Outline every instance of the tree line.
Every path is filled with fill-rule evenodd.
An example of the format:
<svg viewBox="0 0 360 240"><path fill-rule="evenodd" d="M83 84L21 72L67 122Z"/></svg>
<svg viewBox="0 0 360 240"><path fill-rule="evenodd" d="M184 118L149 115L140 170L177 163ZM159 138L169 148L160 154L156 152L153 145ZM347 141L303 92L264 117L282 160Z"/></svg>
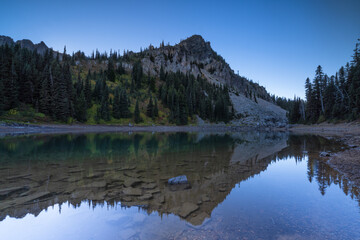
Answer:
<svg viewBox="0 0 360 240"><path fill-rule="evenodd" d="M211 121L220 121L229 122L233 116L233 110L227 87L218 86L211 84L199 76L197 78L190 74L174 73L166 73L162 66L157 76L152 76L148 73L144 73L140 60L134 61L132 71L126 72L122 64L123 58L115 53L110 53L110 56L96 52L91 58L86 57L81 51L71 56L66 53L66 47L62 54L49 49L42 56L35 51L31 51L16 44L11 46L7 45L0 46L0 116L14 109L20 110L26 107L32 107L36 112L43 113L53 121L66 122L72 121L87 122L91 116L96 122L107 121L114 119L131 119L136 123L142 122L144 115L155 121L159 118L159 100L169 111L168 119L170 123L181 125L188 124L188 120L193 118L196 113L202 118ZM76 61L106 61L106 68L95 71L88 70L87 75L79 70L75 71ZM93 117L90 113L93 108L97 109Z"/></svg>
<svg viewBox="0 0 360 240"><path fill-rule="evenodd" d="M289 123L319 123L324 121L339 120L347 120L352 121L358 119L360 115L360 39L355 48L351 62L340 68L338 72L334 75L329 76L323 72L323 68L319 65L316 69L314 79L307 78L305 82L305 101L297 97L292 100L283 98L277 98L272 96L273 100L280 106L288 111Z"/></svg>

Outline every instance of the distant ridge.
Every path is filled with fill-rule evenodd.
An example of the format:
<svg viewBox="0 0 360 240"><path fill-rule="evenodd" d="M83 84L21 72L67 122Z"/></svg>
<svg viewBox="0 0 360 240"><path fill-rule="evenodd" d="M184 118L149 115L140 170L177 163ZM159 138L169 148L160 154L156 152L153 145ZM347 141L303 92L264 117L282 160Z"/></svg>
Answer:
<svg viewBox="0 0 360 240"><path fill-rule="evenodd" d="M19 40L15 42L14 41L11 37L0 35L0 46L3 45L7 44L10 45L19 44L22 48L26 48L32 51L36 50L36 52L42 55L44 55L46 51L47 50L49 49L46 44L42 41L40 43L36 44L35 44L30 40L27 39Z"/></svg>

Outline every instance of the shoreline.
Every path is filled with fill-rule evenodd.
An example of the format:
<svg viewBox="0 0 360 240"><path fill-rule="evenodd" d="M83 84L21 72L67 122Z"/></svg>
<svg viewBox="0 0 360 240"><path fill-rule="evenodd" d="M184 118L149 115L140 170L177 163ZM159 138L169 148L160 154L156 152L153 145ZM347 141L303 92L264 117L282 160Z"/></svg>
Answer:
<svg viewBox="0 0 360 240"><path fill-rule="evenodd" d="M30 124L18 124L16 123L12 124L6 124L0 125L0 136L14 135L41 134L67 134L72 133L76 134L87 133L126 132L230 132L243 131L266 130L249 126L233 126L218 124L209 125L193 126L185 125L187 126L164 126L160 125L148 126L137 126L115 125L83 125L77 124L73 125L59 124L42 124L38 125Z"/></svg>
<svg viewBox="0 0 360 240"><path fill-rule="evenodd" d="M289 129L290 132L304 134L313 134L322 136L328 138L335 138L340 139L343 143L347 145L348 147L342 151L337 152L333 153L323 154L319 153L319 159L323 160L330 166L346 177L351 183L360 188L360 122L353 122L349 123L331 124L326 123L314 125L296 125Z"/></svg>

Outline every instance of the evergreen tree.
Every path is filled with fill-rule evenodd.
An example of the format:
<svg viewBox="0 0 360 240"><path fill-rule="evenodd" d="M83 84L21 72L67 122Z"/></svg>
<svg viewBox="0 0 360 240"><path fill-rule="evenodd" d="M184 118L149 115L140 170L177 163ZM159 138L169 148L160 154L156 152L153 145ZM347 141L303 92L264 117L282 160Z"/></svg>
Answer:
<svg viewBox="0 0 360 240"><path fill-rule="evenodd" d="M140 89L141 87L142 79L143 75L143 71L142 66L140 61L138 61L133 65L132 74L132 84L134 84L136 89Z"/></svg>
<svg viewBox="0 0 360 240"><path fill-rule="evenodd" d="M129 108L129 100L127 96L126 91L125 89L122 89L120 93L120 98L119 107L120 117L123 118L129 118L131 115Z"/></svg>
<svg viewBox="0 0 360 240"><path fill-rule="evenodd" d="M154 113L154 109L153 102L151 94L150 97L149 102L147 106L147 110L146 115L151 118L153 118Z"/></svg>
<svg viewBox="0 0 360 240"><path fill-rule="evenodd" d="M125 74L125 69L123 67L122 62L119 62L117 69L117 73L120 75Z"/></svg>
<svg viewBox="0 0 360 240"><path fill-rule="evenodd" d="M107 77L109 81L114 82L115 82L115 74L113 62L112 58L111 57L108 61L107 70Z"/></svg>
<svg viewBox="0 0 360 240"><path fill-rule="evenodd" d="M178 109L177 118L178 116L177 124L181 125L185 125L188 123L188 119L187 106L185 98L185 91L183 86L182 85L178 94Z"/></svg>
<svg viewBox="0 0 360 240"><path fill-rule="evenodd" d="M70 109L70 100L68 96L67 81L68 80L64 77L68 77L63 73L64 68L63 70L60 65L54 62L50 68L50 78L52 82L53 80L54 86L54 96L53 94L54 100L54 115L55 119L63 122L67 122L68 118L71 116Z"/></svg>
<svg viewBox="0 0 360 240"><path fill-rule="evenodd" d="M134 119L135 123L139 123L143 121L142 120L140 115L139 104L137 99L136 102L134 114Z"/></svg>
<svg viewBox="0 0 360 240"><path fill-rule="evenodd" d="M0 117L3 113L5 108L5 103L4 88L2 79L0 77Z"/></svg>
<svg viewBox="0 0 360 240"><path fill-rule="evenodd" d="M119 119L121 116L120 99L120 95L118 87L116 90L115 88L115 93L113 103L113 117L117 119Z"/></svg>
<svg viewBox="0 0 360 240"><path fill-rule="evenodd" d="M75 112L75 116L78 121L82 122L86 122L87 120L86 104L86 100L85 96L84 91L81 91L80 95L77 95L76 97Z"/></svg>
<svg viewBox="0 0 360 240"><path fill-rule="evenodd" d="M155 98L154 107L154 111L153 118L155 118L159 116L158 111L158 105L157 98Z"/></svg>
<svg viewBox="0 0 360 240"><path fill-rule="evenodd" d="M101 118L105 120L105 121L109 121L110 119L109 101L109 94L108 87L105 85L102 95L101 105L100 110L100 114Z"/></svg>
<svg viewBox="0 0 360 240"><path fill-rule="evenodd" d="M148 78L149 84L148 88L149 86L149 91L154 92L155 92L156 87L155 84L155 78L150 76Z"/></svg>
<svg viewBox="0 0 360 240"><path fill-rule="evenodd" d="M86 102L86 106L87 108L91 108L92 106L92 98L91 85L90 80L91 74L90 69L89 71L86 78L85 85L84 93Z"/></svg>
<svg viewBox="0 0 360 240"><path fill-rule="evenodd" d="M52 115L52 107L53 85L53 81L51 81L50 76L49 70L49 66L46 66L43 73L43 76L40 88L39 105L39 111L47 115Z"/></svg>
<svg viewBox="0 0 360 240"><path fill-rule="evenodd" d="M16 108L18 105L18 91L17 78L17 74L15 70L15 67L14 62L11 67L12 70L11 71L12 75L10 81L10 85L8 89L8 97L6 101L7 101L9 108L9 109Z"/></svg>
<svg viewBox="0 0 360 240"><path fill-rule="evenodd" d="M161 66L160 71L160 81L162 81L162 82L166 80L164 69L162 64Z"/></svg>

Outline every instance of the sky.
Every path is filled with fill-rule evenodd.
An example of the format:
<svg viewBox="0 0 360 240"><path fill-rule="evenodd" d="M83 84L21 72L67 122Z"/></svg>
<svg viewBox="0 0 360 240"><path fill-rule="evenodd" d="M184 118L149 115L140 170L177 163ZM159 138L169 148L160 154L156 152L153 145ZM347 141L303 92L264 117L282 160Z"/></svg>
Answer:
<svg viewBox="0 0 360 240"><path fill-rule="evenodd" d="M206 41L210 41L212 48L226 60L234 71L264 86L272 94L289 98L296 96L304 97L304 84L306 77L313 78L317 66L321 65L327 75L332 75L350 60L357 41L360 37L360 0L263 0L213 1L209 0L155 1L120 0L116 1L75 1L35 1L0 0L0 35L11 36L14 40L29 39L36 43L43 41L55 50L63 51L65 44L68 52L83 50L88 56L95 48L101 51L118 50L122 51L125 49L137 51L152 44L157 46L162 42L174 44L194 34L201 34Z"/></svg>

